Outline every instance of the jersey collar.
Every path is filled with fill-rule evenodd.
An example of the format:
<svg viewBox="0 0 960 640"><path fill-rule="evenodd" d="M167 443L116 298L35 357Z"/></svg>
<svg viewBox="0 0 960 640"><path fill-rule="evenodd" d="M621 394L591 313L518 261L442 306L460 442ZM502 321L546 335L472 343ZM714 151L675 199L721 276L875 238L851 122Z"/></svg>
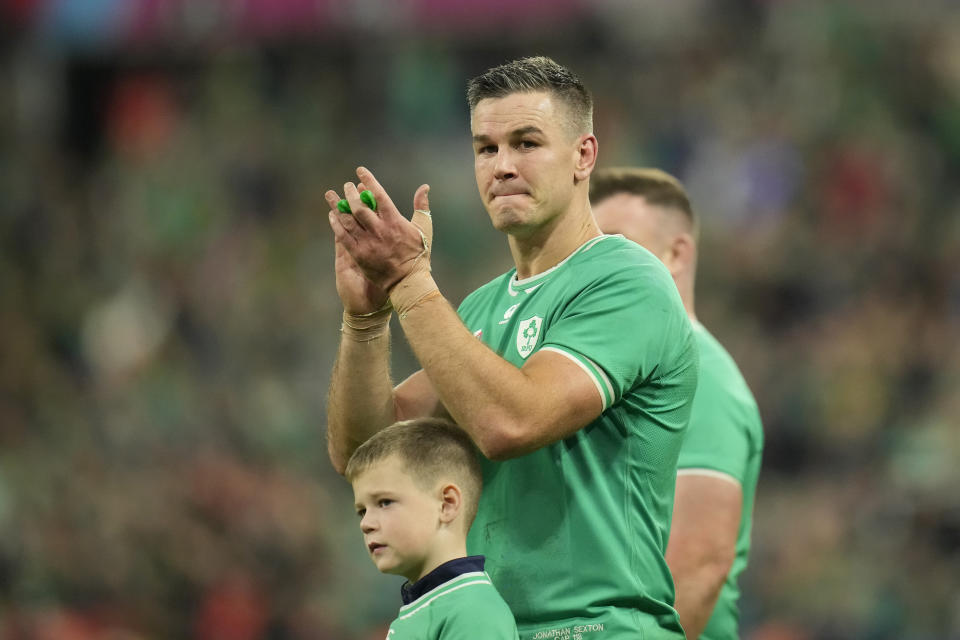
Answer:
<svg viewBox="0 0 960 640"><path fill-rule="evenodd" d="M454 559L440 565L413 584L406 582L401 586L401 596L404 605L410 604L426 593L451 580L465 573L480 572L484 570L485 556L477 555Z"/></svg>
<svg viewBox="0 0 960 640"><path fill-rule="evenodd" d="M560 262L552 267L538 274L522 279L517 279L516 270L508 281L508 291L511 296L517 296L520 292L531 293L537 289L545 280L548 276L556 271L564 265L575 256L588 250L600 241L613 236L607 235L600 235L586 241Z"/></svg>

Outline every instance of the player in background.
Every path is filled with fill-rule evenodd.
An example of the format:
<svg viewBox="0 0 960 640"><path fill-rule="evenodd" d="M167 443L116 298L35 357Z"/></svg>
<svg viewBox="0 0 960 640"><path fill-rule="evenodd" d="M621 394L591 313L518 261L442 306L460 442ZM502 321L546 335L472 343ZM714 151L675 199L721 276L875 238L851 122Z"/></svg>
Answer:
<svg viewBox="0 0 960 640"><path fill-rule="evenodd" d="M632 637L682 639L684 635L673 605L673 585L665 559L679 451L696 387L697 355L691 325L666 267L650 253L624 238L602 235L590 211L588 186L599 148L592 130L592 98L573 73L546 57L520 59L489 70L468 83L476 179L481 199L495 228L505 233L516 267L470 294L456 312L440 293L430 273L431 220L425 184L414 195L412 220L403 217L369 169L358 168L359 186L348 182L343 189L354 215L339 212L337 192L327 191L330 223L335 235L337 289L344 306L342 337L328 396L328 447L333 465L341 472L354 449L391 422L421 416L451 416L483 452L484 491L467 550L488 557L491 577L516 617L521 639L579 636L596 640ZM389 372L389 318L393 310L422 369L394 388ZM368 208L359 195L364 188L371 190L380 208Z"/></svg>
<svg viewBox="0 0 960 640"><path fill-rule="evenodd" d="M483 484L477 449L467 435L449 423L435 418L423 418L393 425L377 433L354 452L344 474L354 487L355 505L369 555L381 572L402 575L408 579L401 589L403 605L387 636L392 640L466 640L474 637L489 640L518 640L514 617L484 571L485 557L466 555L466 537L476 513Z"/></svg>
<svg viewBox="0 0 960 640"><path fill-rule="evenodd" d="M591 198L594 214L603 232L621 234L647 248L668 266L693 325L700 352L700 375L690 421L679 458L672 526L666 558L674 578L677 595L675 607L689 639L732 640L739 638L738 577L747 565L755 490L761 465L763 433L757 404L732 357L695 317L694 284L697 261L698 223L682 185L674 177L656 169L620 168L597 170L591 184Z"/></svg>

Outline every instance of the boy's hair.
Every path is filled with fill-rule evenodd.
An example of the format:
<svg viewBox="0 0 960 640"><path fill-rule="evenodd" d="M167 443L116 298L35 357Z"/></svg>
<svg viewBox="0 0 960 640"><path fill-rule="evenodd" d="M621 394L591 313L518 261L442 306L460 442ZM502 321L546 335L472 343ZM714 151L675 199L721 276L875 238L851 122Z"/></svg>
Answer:
<svg viewBox="0 0 960 640"><path fill-rule="evenodd" d="M565 67L545 56L536 56L515 60L490 69L469 81L467 85L467 99L471 114L481 100L489 98L501 98L514 93L523 92L548 91L559 97L567 108L571 126L578 134L593 132L593 102L590 94L577 76Z"/></svg>
<svg viewBox="0 0 960 640"><path fill-rule="evenodd" d="M363 472L373 465L392 456L399 458L405 472L424 490L433 490L437 483L448 477L456 481L461 490L464 509L464 522L468 531L476 515L482 486L482 472L479 460L479 451L468 435L452 423L438 418L419 418L393 424L378 432L359 447L349 459L344 474L351 483Z"/></svg>
<svg viewBox="0 0 960 640"><path fill-rule="evenodd" d="M590 189L590 199L592 204L596 204L609 197L622 193L626 193L643 197L651 205L666 208L683 214L695 236L698 230L699 223L683 185L677 178L661 170L652 168L616 167L596 170L591 176Z"/></svg>

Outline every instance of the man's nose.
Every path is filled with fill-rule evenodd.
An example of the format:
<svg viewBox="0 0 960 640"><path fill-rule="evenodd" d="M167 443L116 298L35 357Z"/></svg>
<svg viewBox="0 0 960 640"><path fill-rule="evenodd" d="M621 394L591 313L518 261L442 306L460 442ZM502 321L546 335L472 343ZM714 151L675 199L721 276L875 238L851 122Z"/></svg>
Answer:
<svg viewBox="0 0 960 640"><path fill-rule="evenodd" d="M502 149L498 150L495 166L495 177L499 180L508 180L517 176L517 172L512 149L507 147Z"/></svg>

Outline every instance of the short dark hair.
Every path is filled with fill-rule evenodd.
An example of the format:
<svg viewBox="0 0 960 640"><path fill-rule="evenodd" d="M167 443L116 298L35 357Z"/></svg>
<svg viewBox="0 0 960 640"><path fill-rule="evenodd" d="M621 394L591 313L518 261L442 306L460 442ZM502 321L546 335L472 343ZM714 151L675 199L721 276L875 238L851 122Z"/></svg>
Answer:
<svg viewBox="0 0 960 640"><path fill-rule="evenodd" d="M347 464L344 474L348 481L352 482L364 471L374 464L396 455L400 460L404 470L423 490L432 490L437 482L447 476L453 477L460 487L463 499L466 529L470 527L476 515L480 494L482 490L482 472L479 459L479 451L468 435L458 427L448 421L437 418L420 418L395 423L381 430L356 449Z"/></svg>
<svg viewBox="0 0 960 640"><path fill-rule="evenodd" d="M548 91L558 96L567 107L573 127L580 133L591 133L593 128L593 101L590 94L578 77L565 67L545 56L537 56L514 60L490 69L469 81L467 85L467 99L471 114L481 100L489 98L500 98L514 93L525 92Z"/></svg>
<svg viewBox="0 0 960 640"><path fill-rule="evenodd" d="M615 167L596 170L591 176L590 189L590 199L592 204L596 204L609 197L622 193L626 193L643 197L651 205L658 206L677 211L685 215L694 231L698 229L698 221L682 183L675 177L666 172L655 168Z"/></svg>

